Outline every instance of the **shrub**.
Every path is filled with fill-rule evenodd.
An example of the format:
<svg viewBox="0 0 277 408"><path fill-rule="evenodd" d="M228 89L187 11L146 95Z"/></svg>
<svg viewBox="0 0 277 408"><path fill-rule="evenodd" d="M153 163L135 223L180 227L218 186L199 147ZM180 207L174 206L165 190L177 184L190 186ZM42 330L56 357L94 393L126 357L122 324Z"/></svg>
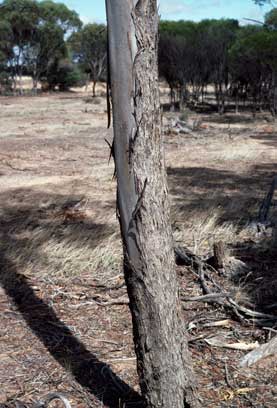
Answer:
<svg viewBox="0 0 277 408"><path fill-rule="evenodd" d="M2 95L6 95L11 93L12 91L12 82L10 78L8 73L4 71L0 72L0 94Z"/></svg>
<svg viewBox="0 0 277 408"><path fill-rule="evenodd" d="M54 90L57 86L60 91L66 91L75 86L81 86L85 84L85 76L81 72L76 65L70 62L66 61L54 61L50 66L45 74L41 79L42 85L42 89L46 88L48 90Z"/></svg>

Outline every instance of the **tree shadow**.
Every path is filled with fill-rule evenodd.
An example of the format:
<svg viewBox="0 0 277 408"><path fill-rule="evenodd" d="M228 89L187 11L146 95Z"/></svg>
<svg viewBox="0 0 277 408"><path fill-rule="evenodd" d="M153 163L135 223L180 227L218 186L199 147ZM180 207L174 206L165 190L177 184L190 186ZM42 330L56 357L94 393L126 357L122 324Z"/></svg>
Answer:
<svg viewBox="0 0 277 408"><path fill-rule="evenodd" d="M250 302L253 309L272 314L277 311L277 280L276 276L277 260L277 246L275 249L270 228L264 233L259 234L257 229L246 231L252 220L257 220L260 206L269 189L273 177L277 172L277 164L254 165L249 173L239 174L231 171L200 167L190 168L168 168L170 190L174 206L179 217L187 220L196 216L196 220L201 216L214 215L218 210L217 226L227 223L235 226L238 233L245 230L245 238L237 238L238 242L225 242L235 257L246 264L246 268L242 268L239 273L229 277L240 291L244 293ZM274 206L271 210L268 221L276 224L277 218L275 200Z"/></svg>
<svg viewBox="0 0 277 408"><path fill-rule="evenodd" d="M276 149L277 145L277 133L266 133L265 131L265 133L257 135L254 135L250 137L253 139L258 140L262 142L264 144L268 146L275 147Z"/></svg>
<svg viewBox="0 0 277 408"><path fill-rule="evenodd" d="M0 224L1 228L0 267L0 284L13 302L29 327L59 364L66 370L70 371L77 382L106 406L112 408L117 408L122 405L128 407L143 407L144 403L140 395L116 375L106 363L99 360L95 354L87 349L83 343L77 339L68 327L57 316L54 310L35 294L27 279L18 269L18 265L12 261L9 252L11 246L24 246L27 242L22 242L18 237L27 225L30 229L40 228L51 229L52 218L50 218L46 208L42 209L37 207L39 200L50 199L43 193L28 191L30 200L29 205L15 206L8 207L7 205L1 208ZM113 232L107 224L98 224L90 221L82 222L75 220L70 227L72 233L76 232L73 223L81 223L78 227L85 234L91 234L91 250L99 241L99 233L103 240ZM56 195L50 198L55 201L65 202L65 197ZM40 256L39 250L34 256ZM77 233L76 240L81 235ZM70 197L73 201L77 197ZM2 195L3 201L7 201Z"/></svg>
<svg viewBox="0 0 277 408"><path fill-rule="evenodd" d="M202 167L196 167L168 168L168 172L170 191L172 197L173 205L180 214L188 217L196 212L201 213L209 213L217 208L220 215L218 223L231 222L239 224L249 221L257 216L259 207L264 197L268 190L273 177L277 172L277 165L271 164L253 166L250 172L245 174L240 174L227 170L220 170L212 168Z"/></svg>
<svg viewBox="0 0 277 408"><path fill-rule="evenodd" d="M253 124L253 116L251 116L249 112L249 114L244 114L240 113L242 114L231 115L227 114L223 115L214 115L204 119L206 120L206 121L211 123L222 124L241 124Z"/></svg>

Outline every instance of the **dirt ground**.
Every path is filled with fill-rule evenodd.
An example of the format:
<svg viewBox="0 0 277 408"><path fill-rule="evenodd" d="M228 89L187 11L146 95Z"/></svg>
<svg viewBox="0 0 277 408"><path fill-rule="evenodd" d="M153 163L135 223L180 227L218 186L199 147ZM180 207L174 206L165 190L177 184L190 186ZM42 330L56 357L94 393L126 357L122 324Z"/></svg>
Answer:
<svg viewBox="0 0 277 408"><path fill-rule="evenodd" d="M1 97L0 102L0 257L0 403L19 401L34 402L49 392L60 391L69 398L73 407L141 407L127 298L122 274L120 237L115 212L115 187L113 162L109 162L109 143L113 132L106 129L105 96L94 99L83 93L74 92L35 97ZM210 257L214 242L223 240L228 248L230 259L235 259L243 264L241 274L216 277L222 285L230 288L237 302L254 310L275 315L277 310L276 240L272 228L260 233L251 227L251 222L256 219L263 199L277 170L277 126L266 113L259 113L255 121L248 112L237 115L197 114L188 112L189 120L198 122L196 129L188 134L165 133L164 140L172 206L172 224L177 245L185 245L198 255ZM188 322L190 346L198 379L201 398L205 407L277 407L277 374L275 358L267 359L252 368L239 369L239 361L246 351L213 346L206 341L216 337L228 343L261 344L275 335L277 328L276 321L266 321L258 326L250 318L242 320L222 307L204 303L190 301L183 304L184 314ZM201 286L191 270L176 266L182 293L189 297L202 295ZM164 113L163 121L165 129L178 114ZM276 206L271 209L270 220L276 220Z"/></svg>

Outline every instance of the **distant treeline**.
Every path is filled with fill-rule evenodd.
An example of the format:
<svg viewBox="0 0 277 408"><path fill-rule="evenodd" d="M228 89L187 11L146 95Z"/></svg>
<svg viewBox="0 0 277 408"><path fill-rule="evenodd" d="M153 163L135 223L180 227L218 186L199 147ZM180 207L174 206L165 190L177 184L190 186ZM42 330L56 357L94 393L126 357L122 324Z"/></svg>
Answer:
<svg viewBox="0 0 277 408"><path fill-rule="evenodd" d="M253 24L241 27L237 20L204 20L198 23L187 21L160 21L159 64L160 76L167 82L171 91L171 102L182 106L186 104L193 105L210 102L207 86L213 84L218 111L223 114L228 104L237 109L244 104L250 105L254 113L258 109L268 109L275 115L277 111L277 8L266 15L264 24ZM83 25L77 13L61 3L56 3L50 0L5 0L0 3L0 93L22 93L22 77L26 75L32 77L34 93L40 83L43 90L59 89L65 90L75 85L83 85L89 81L94 81L93 93L97 81L106 79L107 47L107 31L105 25L97 24Z"/></svg>
<svg viewBox="0 0 277 408"><path fill-rule="evenodd" d="M201 102L208 101L207 89L208 85L214 85L217 108L220 113L224 113L227 102L231 102L237 111L241 104L250 103L254 113L259 109L268 109L275 115L277 111L277 9L274 9L266 15L264 24L250 25L240 27L238 21L230 19L214 20L204 20L198 23L187 21L161 21L160 27L159 66L160 74L167 82L171 90L172 104L177 99L181 106L185 103L194 104Z"/></svg>

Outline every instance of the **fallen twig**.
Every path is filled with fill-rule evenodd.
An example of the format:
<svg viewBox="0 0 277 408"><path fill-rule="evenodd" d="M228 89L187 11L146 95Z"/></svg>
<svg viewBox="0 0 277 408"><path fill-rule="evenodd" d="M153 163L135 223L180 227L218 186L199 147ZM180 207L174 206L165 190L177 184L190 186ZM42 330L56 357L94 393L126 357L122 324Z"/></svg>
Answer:
<svg viewBox="0 0 277 408"><path fill-rule="evenodd" d="M204 302L213 302L217 299L222 298L226 298L230 296L228 293L209 293L209 294L187 298L188 297L181 297L181 300L187 302L193 302L197 301Z"/></svg>
<svg viewBox="0 0 277 408"><path fill-rule="evenodd" d="M253 317L277 321L277 316L272 315L254 311L238 304L232 299L228 297L227 301L239 311L248 316Z"/></svg>
<svg viewBox="0 0 277 408"><path fill-rule="evenodd" d="M210 338L206 338L205 341L208 345L221 348L224 348L236 350L242 350L246 351L249 350L253 350L259 347L259 343L258 342L252 343L245 343L241 342L235 343L228 343L221 340L221 339L217 337L214 337Z"/></svg>

